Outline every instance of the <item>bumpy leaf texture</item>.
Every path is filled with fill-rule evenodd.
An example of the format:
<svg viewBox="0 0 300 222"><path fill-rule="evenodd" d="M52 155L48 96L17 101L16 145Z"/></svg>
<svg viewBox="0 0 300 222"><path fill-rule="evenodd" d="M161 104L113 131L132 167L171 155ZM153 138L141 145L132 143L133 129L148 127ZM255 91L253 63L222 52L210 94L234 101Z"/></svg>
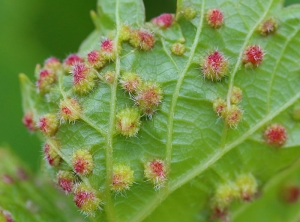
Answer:
<svg viewBox="0 0 300 222"><path fill-rule="evenodd" d="M44 165L54 178L59 170L74 171L77 175L76 183L83 185L97 197L87 203L75 201L79 207L91 220L116 221L206 221L210 220L257 221L298 221L300 204L297 200L299 193L300 124L298 111L300 78L300 7L295 5L284 9L282 0L251 1L223 0L178 0L176 15L156 18L149 23L145 23L144 7L141 0L98 0L98 13L91 13L97 29L81 45L78 55L87 60L87 54L93 50L100 50L102 41L109 37L116 46L110 61L105 57L105 67L90 68L93 77L87 78L83 90L74 87L76 74L69 74L61 68L56 69L54 80L49 80L46 92L37 89L25 76L21 76L25 114L31 114L32 122L40 122L39 127L45 131L41 123L41 117L50 113L60 120L57 132L40 134L43 141L55 140L56 145L51 142L55 153L62 159L54 166ZM139 94L147 84L137 86L136 92L126 92L122 86L123 76L128 72L136 73L141 80L154 83L157 87L147 100L161 89L163 98L156 101L153 110L144 109ZM70 123L61 113L59 104L68 98L74 99L82 108L70 108L77 115ZM91 154L93 163L89 162L85 173L73 164L79 151L86 150ZM120 111L132 107L140 111L141 119L126 125L128 119L120 122ZM145 169L152 160L160 160L162 173L159 178L145 177ZM143 36L143 42L135 43L136 31L141 29L154 34L155 44L148 50L141 50L143 43L150 44L152 40ZM217 98L221 98L223 106L216 112L213 105ZM123 166L129 166L133 173L133 184L130 171ZM242 175L246 175L246 179L236 182ZM219 188L227 184L229 191ZM82 153L82 158L91 159L88 155ZM130 44L126 41L125 34L129 35ZM173 43L180 43L177 50ZM124 188L116 190L116 184ZM37 76L42 78L38 67ZM237 100L231 99L235 92ZM292 184L293 189L289 189L288 184ZM240 89L243 95L240 102ZM130 30L125 33L124 26ZM104 57L109 55L99 53Z"/></svg>

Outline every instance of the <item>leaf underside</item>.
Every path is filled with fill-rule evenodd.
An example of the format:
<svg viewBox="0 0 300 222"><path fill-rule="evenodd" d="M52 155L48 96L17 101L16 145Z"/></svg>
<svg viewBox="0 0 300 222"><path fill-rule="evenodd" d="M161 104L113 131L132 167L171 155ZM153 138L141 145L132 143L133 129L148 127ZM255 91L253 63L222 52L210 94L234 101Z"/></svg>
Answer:
<svg viewBox="0 0 300 222"><path fill-rule="evenodd" d="M222 0L178 0L178 10L191 5L197 12L196 17L189 21L181 18L169 29L157 32L155 47L149 51L142 51L135 49L127 43L123 43L121 54L101 71L115 70L118 78L124 70L138 73L143 79L159 83L163 91L163 101L152 119L142 118L142 126L136 137L127 137L114 134L116 112L124 108L133 106L134 102L130 98L121 88L117 79L112 85L99 81L91 93L79 96L71 91L71 76L64 75L61 82L46 96L36 94L31 84L26 81L23 86L24 110L35 110L38 116L48 113L57 113L59 102L63 94L76 98L83 108L85 118L78 121L74 124L61 124L56 135L61 144L60 151L66 163L62 167L71 169L70 163L73 151L81 148L90 149L96 166L92 175L86 178L92 187L103 192L103 210L96 212L95 221L140 221L208 221L211 213L210 201L217 186L235 178L239 174L252 173L258 181L261 198L251 203L234 203L230 209L233 221L249 221L250 215L258 221L296 221L300 219L298 211L300 203L291 206L282 204L276 196L280 185L287 178L297 178L296 172L300 167L297 163L300 153L300 123L295 121L291 116L294 107L299 101L300 65L300 6L283 8L283 2L278 0L254 1ZM97 29L81 46L79 54L84 55L90 50L99 48L100 37L109 35L110 31L115 31L114 38L118 39L120 26L124 24L137 28L144 26L144 6L140 0L99 0L98 7ZM243 110L243 118L236 129L224 126L224 121L213 112L212 103L218 97L225 98L234 85L243 90L243 99L240 105ZM229 74L224 80L214 82L203 78L199 65L202 58L212 51L218 49L229 59ZM112 166L119 163L130 165L134 172L135 184L123 195L116 195L110 191L108 178L111 178ZM165 159L170 168L166 186L157 191L153 187L144 177L143 170L144 161L153 158ZM262 136L265 129L271 123L280 123L286 127L288 138L284 146L276 150L266 144ZM265 50L264 60L260 66L253 69L246 69L241 63L243 53L246 47L253 44L257 44ZM218 29L210 28L205 19L205 11L218 7L225 15L225 25ZM261 36L257 30L259 25L268 17L276 17L280 23L276 33L265 37ZM183 39L187 51L181 56L172 55L170 48L172 44ZM61 167L48 169L53 176ZM275 207L266 207L272 202ZM285 212L281 217L277 212Z"/></svg>

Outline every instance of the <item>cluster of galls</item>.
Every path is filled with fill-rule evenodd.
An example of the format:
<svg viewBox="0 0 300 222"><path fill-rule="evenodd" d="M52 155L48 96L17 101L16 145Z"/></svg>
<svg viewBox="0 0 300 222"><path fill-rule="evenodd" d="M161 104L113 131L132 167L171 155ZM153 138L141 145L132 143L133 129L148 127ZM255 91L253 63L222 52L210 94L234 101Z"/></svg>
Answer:
<svg viewBox="0 0 300 222"><path fill-rule="evenodd" d="M242 90L238 87L234 86L231 93L230 100L230 104L228 105L226 101L224 99L218 98L214 100L213 104L213 108L216 114L222 118L223 118L226 123L227 124L232 128L236 128L238 124L242 118L243 111L241 109L238 105L241 102L242 98Z"/></svg>
<svg viewBox="0 0 300 222"><path fill-rule="evenodd" d="M213 108L217 115L224 119L226 123L229 126L235 129L242 118L243 111L237 104L241 102L242 96L242 90L239 88L234 86L229 92L230 93L228 101L223 100L225 99L218 98L213 101ZM204 78L213 81L220 81L229 74L229 63L227 59L222 52L216 50L209 53L201 60L200 65L202 73ZM254 68L259 66L262 62L264 57L264 53L263 49L259 46L254 44L255 45L250 45L244 49L242 56L241 61L245 68ZM206 12L206 21L208 25L214 29L220 29L224 24L224 16L222 12L218 9L211 9ZM273 17L263 21L258 27L258 31L262 36L266 36L276 31L278 27L277 21Z"/></svg>
<svg viewBox="0 0 300 222"><path fill-rule="evenodd" d="M81 182L81 177L87 177L92 174L94 167L93 157L88 150L79 149L73 153L72 161L73 171L59 170L57 174L57 182L61 189L68 193L72 193L74 196L74 201L77 207L86 215L93 216L96 210L101 208L101 192L93 188L88 184ZM123 164L117 164L113 166L113 171L112 180L110 186L111 191L117 194L124 192L130 188L134 182L134 172L131 167ZM156 190L163 186L166 179L167 171L164 161L157 159L145 162L145 167L144 171L146 179L152 183Z"/></svg>
<svg viewBox="0 0 300 222"><path fill-rule="evenodd" d="M36 84L38 93L44 95L50 92L61 75L72 73L72 90L79 96L90 92L96 87L96 78L100 78L109 84L115 83L116 71L107 71L101 76L98 72L110 62L114 62L122 49L121 43L126 41L134 47L146 51L152 49L155 43L154 35L146 29L133 29L126 25L122 25L119 31L119 43L107 38L102 41L98 50L93 50L86 54L86 59L75 54L69 55L62 63L57 59L53 57L46 60L43 67L37 66L36 72L37 80ZM157 83L142 80L138 74L131 72L124 72L119 81L123 89L128 92L134 103L134 107L121 110L116 114L116 131L125 136L135 136L139 131L141 124L141 115L151 118L162 101L162 90ZM88 177L93 173L94 165L93 157L89 150L83 149L78 149L73 152L71 163L72 170L59 170L57 174L57 184L67 193L73 193L75 203L84 214L93 215L96 210L101 208L101 193L82 181L82 177ZM55 139L55 135L58 130L60 123L69 122L74 122L80 118L83 111L81 106L75 98L69 98L65 97L60 101L58 114L45 114L37 120L34 109L26 112L23 118L24 125L31 131L40 130L47 139L43 148L46 160L50 166L59 166L61 159L59 142ZM218 187L213 201L214 215L220 218L226 215L227 208L232 200L237 199L248 201L252 199L257 190L256 181L251 174L239 176L235 182ZM233 87L229 103L219 98L214 101L213 107L218 116L221 116L230 127L236 127L242 116L242 110L236 105L242 100L242 92L240 88ZM210 53L202 60L200 64L204 78L213 81L219 81L227 75L229 67L228 59L220 52L216 50ZM144 170L145 178L153 184L156 190L163 187L165 183L168 171L165 162L159 158L144 163ZM114 192L119 193L129 189L134 181L134 173L130 166L117 163L114 167L110 189ZM247 67L256 67L262 63L264 54L263 50L257 45L251 45L246 48L243 54L242 63ZM268 144L282 145L286 138L285 130L279 125L271 125L264 134ZM215 29L221 28L224 24L224 14L218 9L209 9L206 14L206 20L208 25ZM163 14L151 20L153 24L163 29L170 27L174 21L174 16L170 14ZM259 27L259 32L265 36L276 31L278 25L274 17L264 21ZM197 13L193 7L185 7L177 14L189 20L195 18ZM174 43L171 47L171 52L175 55L183 55L186 49L182 43Z"/></svg>
<svg viewBox="0 0 300 222"><path fill-rule="evenodd" d="M229 67L228 59L224 55L221 51L215 50L204 57L200 63L200 65L204 78L213 81L221 81L224 77L228 75ZM243 53L242 62L246 68L253 68L258 66L262 63L264 55L262 48L257 45L250 45L245 49ZM211 9L206 12L206 21L208 25L214 29L220 29L224 24L224 16L222 12L218 9ZM258 30L261 34L265 36L272 33L276 31L278 26L277 22L274 18L270 18L265 21L259 26Z"/></svg>
<svg viewBox="0 0 300 222"><path fill-rule="evenodd" d="M257 182L253 175L249 173L250 174L242 174L238 176L234 181L228 181L227 183L218 185L215 190L214 195L211 201L212 212L211 219L218 218L224 221L228 221L228 211L232 202L232 201L236 200L246 202L252 201L255 197L258 191L258 187Z"/></svg>
<svg viewBox="0 0 300 222"><path fill-rule="evenodd" d="M97 77L109 84L115 83L116 71L107 71L102 75L98 73L107 63L115 61L118 55L121 51L121 43L126 40L133 46L142 50L149 50L154 47L155 40L154 35L150 32L144 29L133 30L129 27L124 25L120 28L119 43L107 38L101 42L100 50L94 50L88 53L85 59L76 54L69 55L62 63L57 59L53 57L46 60L43 67L37 66L36 72L37 78L37 91L41 96L45 96L53 89L61 91L63 97L60 101L59 106L59 110L57 114L50 113L43 115L37 119L35 111L31 110L25 113L23 120L24 125L31 131L35 131L39 129L44 135L46 139L43 149L46 162L51 166L56 167L60 165L62 161L63 154L60 149L61 143L54 137L59 129L59 125L68 122L70 123L80 119L83 113L82 107L75 98L70 98L62 90L62 82L55 84L61 80L62 75L72 74L72 91L78 96L89 93L95 88ZM142 80L137 74L130 72L123 73L119 81L122 88L129 93L135 104L134 108L129 108L119 111L116 116L116 131L126 136L134 136L138 133L141 123L141 114L151 118L157 109L162 100L162 91L160 87L157 83ZM83 213L87 215L93 215L96 210L101 208L101 192L91 187L84 178L93 174L94 166L93 156L88 149L78 149L73 152L71 160L68 163L72 169L68 170L64 169L57 172L57 184L67 193L72 193L74 196L74 202ZM122 164L117 164L113 166L113 173L110 188L113 192L119 193L129 189L134 181L134 173L130 166ZM154 186L157 189L163 186L166 179L167 172L164 161L155 159L145 163L145 176ZM170 26L173 18L168 15L164 15L156 21L160 24L170 19Z"/></svg>

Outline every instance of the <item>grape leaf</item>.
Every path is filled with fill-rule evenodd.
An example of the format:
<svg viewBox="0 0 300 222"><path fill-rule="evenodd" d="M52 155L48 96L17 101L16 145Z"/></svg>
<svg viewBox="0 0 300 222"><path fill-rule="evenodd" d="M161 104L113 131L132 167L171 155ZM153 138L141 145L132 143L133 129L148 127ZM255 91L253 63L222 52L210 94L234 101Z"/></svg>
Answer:
<svg viewBox="0 0 300 222"><path fill-rule="evenodd" d="M251 173L258 180L259 190L263 190L262 205L273 200L267 185L271 180L281 180L280 171L293 166L300 156L300 125L292 116L293 108L299 101L299 69L299 59L300 7L296 5L283 9L282 1L274 0L261 1L209 0L178 0L176 22L171 27L164 29L155 28L151 30L156 33L156 44L149 52L133 48L129 43L122 43L122 53L98 72L103 73L109 70L114 70L116 74L112 85L99 80L92 92L81 96L71 91L72 76L59 74L58 82L46 96L35 93L31 84L23 77L24 90L23 95L25 103L30 105L24 111L34 110L36 120L45 113L57 113L60 98L74 97L82 107L83 113L75 124L62 123L56 135L61 145L59 153L64 161L63 167L72 170L72 153L78 149L88 149L92 153L95 167L91 176L82 178L83 182L100 191L103 199L103 211L97 211L95 218L107 221L207 221L212 213L211 204L214 193L219 185L235 179L237 175ZM152 118L142 117L142 126L136 137L127 137L115 134L116 113L124 108L134 106L134 100L120 87L119 78L125 71L136 72L142 79L158 83L163 90L163 101ZM93 15L97 28L80 48L79 54L84 55L91 49L99 49L100 36L109 36L114 38L115 42L119 41L122 25L128 25L134 28L153 28L153 24L144 24L144 8L141 0L118 0L110 1L100 0L98 4L98 15ZM243 99L239 106L244 110L242 120L234 130L213 112L213 103L216 98L225 98L230 105L230 96L234 86L238 86L243 92ZM221 52L229 59L229 74L221 81L211 81L203 76L200 67L201 61L211 52L216 50ZM152 184L144 178L143 168L144 162L152 158L165 159L168 170L167 182L161 189L155 190ZM113 166L120 163L130 165L134 172L135 184L122 195L115 195L111 190ZM278 123L285 126L289 138L281 148L275 148L267 144L263 137L264 130L272 123ZM245 68L243 64L243 56L247 46L258 44L265 52L262 64L252 69ZM249 203L234 203L229 210L236 221L246 221L260 205L255 202L238 217L238 213ZM207 10L215 8L219 9L224 13L225 24L218 29L211 28L206 19ZM280 23L277 32L263 37L258 30L261 24L270 17L274 17ZM184 42L187 51L181 56L172 55L171 46L177 41ZM188 21L181 14L187 6L196 10L196 17ZM267 218L273 209L264 209ZM48 169L54 174L61 167ZM296 216L297 212L293 211L289 217ZM260 221L266 221L263 216Z"/></svg>

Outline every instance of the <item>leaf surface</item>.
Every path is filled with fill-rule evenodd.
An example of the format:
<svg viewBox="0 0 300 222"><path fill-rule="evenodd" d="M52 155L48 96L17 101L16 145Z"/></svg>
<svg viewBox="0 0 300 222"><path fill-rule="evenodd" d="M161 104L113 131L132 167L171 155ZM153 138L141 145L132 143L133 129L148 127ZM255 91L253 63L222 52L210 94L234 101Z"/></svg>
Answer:
<svg viewBox="0 0 300 222"><path fill-rule="evenodd" d="M300 7L294 6L283 9L283 1L275 0L259 1L209 0L180 0L178 4L177 14L186 6L193 7L198 13L190 22L179 16L177 23L166 30L158 30L154 48L149 51L142 51L135 49L127 43L122 43L122 53L112 62L100 71L115 70L117 79L110 85L99 80L94 90L87 95L79 96L71 91L71 76L61 75L57 84L47 97L46 103L31 90L27 90L30 95L24 96L25 104L30 104L39 116L48 112L57 112L59 100L64 97L75 97L83 108L84 113L76 124L61 124L56 136L61 144L60 153L70 169L71 157L74 150L83 148L91 150L95 164L93 174L83 180L103 193L104 211L96 212L96 219L100 218L104 221L207 221L211 214L211 199L219 185L235 179L238 174L251 173L258 181L260 191L270 181L278 177L280 171L293 166L300 156L300 123L294 120L291 114L300 97L299 89L300 81L299 69ZM118 79L125 70L138 73L142 79L158 83L163 89L163 101L151 120L142 116L142 127L136 137L126 137L115 133L115 117L118 111L135 105L130 96L121 89ZM142 1L136 0L120 0L108 1L100 0L98 6L99 31L93 33L81 48L80 54L84 55L87 49L99 49L99 35L107 36L112 30L114 39L118 41L122 23L135 27L150 27L144 24L144 11ZM243 118L236 129L229 128L214 112L212 106L213 101L219 97L229 100L233 86L237 86L243 90L243 99L240 105L243 110ZM204 78L200 70L200 61L212 50L220 50L229 60L229 74L224 80L213 82ZM152 157L166 160L169 171L166 186L157 191L144 177L143 169L144 162ZM124 195L116 195L110 191L113 165L120 163L130 165L134 171L135 183ZM280 123L286 127L288 138L283 147L277 149L266 144L262 134L270 123ZM247 70L242 64L243 53L248 45L258 44L266 52L261 66ZM224 13L225 23L220 29L214 29L209 26L205 17L207 9L218 8ZM258 31L259 25L268 17L275 17L279 22L279 28L273 35L261 36ZM247 221L248 216L260 206L254 202L241 216L235 216L246 203L234 203L230 210L236 221ZM181 56L174 56L170 50L172 43L185 39L186 52ZM261 201L271 201L272 196L266 186L266 195ZM294 211L291 215L296 216Z"/></svg>

